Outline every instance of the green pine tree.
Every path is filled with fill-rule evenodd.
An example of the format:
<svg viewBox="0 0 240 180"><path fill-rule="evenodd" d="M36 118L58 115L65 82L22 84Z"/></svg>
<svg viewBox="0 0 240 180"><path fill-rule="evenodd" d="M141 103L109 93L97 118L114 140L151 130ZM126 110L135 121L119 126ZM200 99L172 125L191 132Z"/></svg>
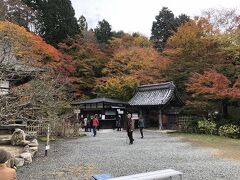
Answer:
<svg viewBox="0 0 240 180"><path fill-rule="evenodd" d="M112 36L111 27L109 23L107 21L103 19L103 20L98 22L98 26L94 29L95 35L97 39L98 42L101 43L107 43L108 41L109 40L110 40Z"/></svg>
<svg viewBox="0 0 240 180"><path fill-rule="evenodd" d="M150 38L153 42L154 43L154 47L159 51L162 51L164 48L169 37L175 32L176 32L177 28L187 21L189 21L189 17L183 14L176 18L175 18L173 13L167 7L163 7L162 9L156 17L155 16L156 21L153 22L152 29L151 38Z"/></svg>
<svg viewBox="0 0 240 180"><path fill-rule="evenodd" d="M77 23L77 19L74 17L75 13L70 0L24 0L27 5L38 11L39 31L39 35L40 35L49 43L55 46L69 36L73 36L79 33L80 32L79 27Z"/></svg>
<svg viewBox="0 0 240 180"><path fill-rule="evenodd" d="M85 17L82 15L81 15L78 20L78 24L81 32L82 31L88 30L88 24Z"/></svg>

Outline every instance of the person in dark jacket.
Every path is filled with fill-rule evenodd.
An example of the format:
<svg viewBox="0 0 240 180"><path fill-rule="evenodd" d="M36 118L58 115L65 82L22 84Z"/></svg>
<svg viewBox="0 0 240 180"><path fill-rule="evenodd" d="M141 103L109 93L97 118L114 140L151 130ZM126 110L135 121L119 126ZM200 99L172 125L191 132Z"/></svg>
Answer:
<svg viewBox="0 0 240 180"><path fill-rule="evenodd" d="M133 144L134 139L133 138L134 123L132 119L132 118L131 114L128 114L127 119L127 130L126 128L127 132L130 142L130 144Z"/></svg>
<svg viewBox="0 0 240 180"><path fill-rule="evenodd" d="M116 121L116 123L117 131L121 131L121 117L122 116L118 115Z"/></svg>
<svg viewBox="0 0 240 180"><path fill-rule="evenodd" d="M140 129L141 138L145 137L143 135L144 123L144 119L142 115L140 115L138 123L139 131Z"/></svg>

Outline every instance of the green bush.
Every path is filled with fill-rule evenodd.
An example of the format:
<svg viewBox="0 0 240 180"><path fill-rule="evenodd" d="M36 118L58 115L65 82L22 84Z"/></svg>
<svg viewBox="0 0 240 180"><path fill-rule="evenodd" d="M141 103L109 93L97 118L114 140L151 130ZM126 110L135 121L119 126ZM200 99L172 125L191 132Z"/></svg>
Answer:
<svg viewBox="0 0 240 180"><path fill-rule="evenodd" d="M206 120L200 120L202 121L198 121L198 128L201 133L210 134L214 134L216 131L216 123Z"/></svg>
<svg viewBox="0 0 240 180"><path fill-rule="evenodd" d="M187 124L185 126L183 129L184 132L191 133L198 133L199 132L198 127L198 121L200 120L195 119L193 120Z"/></svg>
<svg viewBox="0 0 240 180"><path fill-rule="evenodd" d="M240 129L239 126L231 124L226 124L228 125L224 125L219 128L219 135L222 136L233 138L238 138L240 133Z"/></svg>

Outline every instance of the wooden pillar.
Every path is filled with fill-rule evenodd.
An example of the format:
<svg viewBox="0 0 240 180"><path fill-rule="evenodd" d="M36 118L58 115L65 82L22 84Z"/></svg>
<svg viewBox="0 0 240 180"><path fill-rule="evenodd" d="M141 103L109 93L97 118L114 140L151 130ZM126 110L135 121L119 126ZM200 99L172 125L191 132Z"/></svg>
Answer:
<svg viewBox="0 0 240 180"><path fill-rule="evenodd" d="M159 114L158 118L159 122L159 130L162 130L163 129L162 120L162 110L159 108L158 110Z"/></svg>
<svg viewBox="0 0 240 180"><path fill-rule="evenodd" d="M143 117L143 114L141 106L139 109L139 117Z"/></svg>

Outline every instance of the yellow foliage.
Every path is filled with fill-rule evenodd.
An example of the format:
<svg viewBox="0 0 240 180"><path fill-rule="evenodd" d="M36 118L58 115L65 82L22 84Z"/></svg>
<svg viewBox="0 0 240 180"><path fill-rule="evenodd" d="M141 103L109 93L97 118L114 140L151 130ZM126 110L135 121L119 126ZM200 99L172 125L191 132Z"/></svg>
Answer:
<svg viewBox="0 0 240 180"><path fill-rule="evenodd" d="M114 77L108 78L104 84L98 85L97 90L97 94L100 96L105 96L118 99L125 100L129 100L133 95L135 89L138 85L138 83L139 83L137 79L131 76L120 76L118 77Z"/></svg>
<svg viewBox="0 0 240 180"><path fill-rule="evenodd" d="M194 56L196 57L209 51L209 49L215 47L215 40L213 36L210 35L214 34L214 33L212 25L205 19L202 18L194 21L190 21L179 27L177 31L174 35L169 38L167 44L168 48L172 48L171 51L168 50L163 53L167 54L170 52L170 56L171 55L177 54L176 55L182 54Z"/></svg>

